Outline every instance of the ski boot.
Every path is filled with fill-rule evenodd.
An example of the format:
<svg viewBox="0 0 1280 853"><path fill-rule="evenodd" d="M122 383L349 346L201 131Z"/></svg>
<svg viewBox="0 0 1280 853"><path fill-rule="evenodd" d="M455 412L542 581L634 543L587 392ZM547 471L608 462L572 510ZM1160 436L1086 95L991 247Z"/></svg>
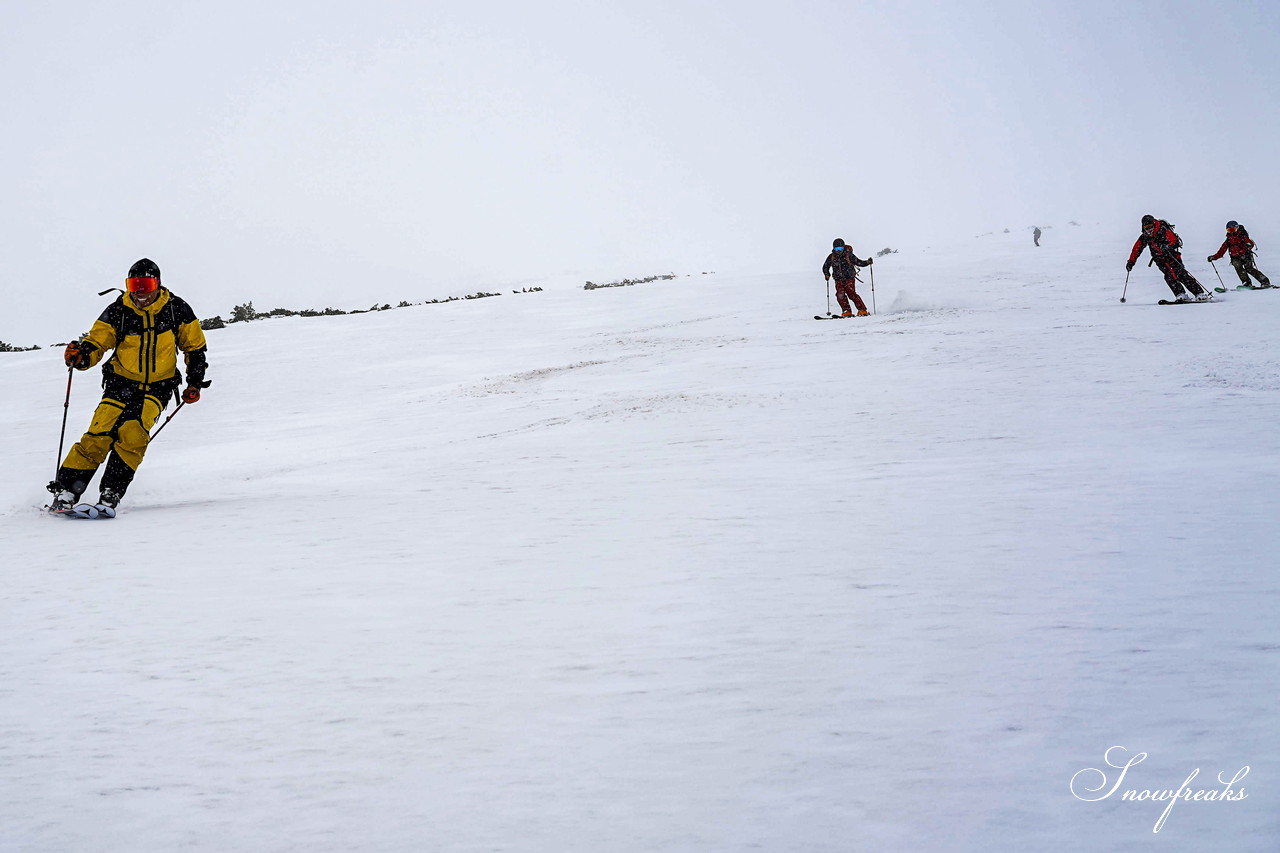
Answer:
<svg viewBox="0 0 1280 853"><path fill-rule="evenodd" d="M64 512L73 508L79 500L80 494L64 487L55 480L50 482L45 488L55 496L47 508L49 512Z"/></svg>

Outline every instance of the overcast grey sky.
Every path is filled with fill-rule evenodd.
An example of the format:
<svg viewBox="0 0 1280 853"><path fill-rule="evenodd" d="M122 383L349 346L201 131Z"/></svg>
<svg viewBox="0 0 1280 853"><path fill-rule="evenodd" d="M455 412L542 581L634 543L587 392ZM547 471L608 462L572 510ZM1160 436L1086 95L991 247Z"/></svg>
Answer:
<svg viewBox="0 0 1280 853"><path fill-rule="evenodd" d="M6 6L0 40L6 107L0 157L6 191L1 233L10 295L0 338L20 343L81 331L101 303L92 291L119 284L130 262L144 254L160 262L168 284L208 317L251 298L257 307L364 307L569 274L597 280L662 272L810 270L820 264L834 235L863 251L1072 219L1119 223L1131 242L1140 214L1151 211L1216 242L1228 217L1280 234L1280 179L1273 160L1280 140L1280 2L823 2L428 2L57 2ZM15 300L34 285L47 289L50 300Z"/></svg>

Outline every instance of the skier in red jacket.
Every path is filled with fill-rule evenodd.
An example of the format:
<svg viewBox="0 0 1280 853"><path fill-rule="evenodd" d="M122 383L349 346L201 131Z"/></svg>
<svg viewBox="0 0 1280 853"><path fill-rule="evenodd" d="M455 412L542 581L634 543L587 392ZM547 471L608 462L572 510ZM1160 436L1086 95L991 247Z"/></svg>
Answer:
<svg viewBox="0 0 1280 853"><path fill-rule="evenodd" d="M1257 279L1261 288L1272 287L1268 278L1256 267L1254 256L1256 245L1249 236L1247 230L1233 219L1226 224L1226 238L1217 253L1208 257L1209 262L1216 261L1229 251L1231 262L1244 287L1255 287L1250 281L1250 275Z"/></svg>
<svg viewBox="0 0 1280 853"><path fill-rule="evenodd" d="M1149 247L1154 262L1163 274L1166 282L1179 302L1208 301L1212 295L1188 272L1183 264L1180 251L1181 241L1173 231L1173 226L1150 215L1144 215L1141 222L1143 231L1134 245L1126 266L1131 271L1144 247Z"/></svg>
<svg viewBox="0 0 1280 853"><path fill-rule="evenodd" d="M860 317L869 315L865 303L856 291L857 268L871 265L874 261L870 258L864 260L856 257L843 239L838 238L833 241L833 248L823 266L824 277L829 280L834 272L836 283L836 297L842 312L841 317L853 317L850 303L851 299Z"/></svg>

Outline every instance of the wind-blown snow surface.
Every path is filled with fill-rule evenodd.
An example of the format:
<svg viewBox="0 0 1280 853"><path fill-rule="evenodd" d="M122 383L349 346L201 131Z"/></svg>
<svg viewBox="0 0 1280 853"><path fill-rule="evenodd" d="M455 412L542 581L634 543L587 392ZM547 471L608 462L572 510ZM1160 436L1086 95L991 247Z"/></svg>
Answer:
<svg viewBox="0 0 1280 853"><path fill-rule="evenodd" d="M157 440L118 518L69 523L34 510L52 471L66 375L55 350L0 356L7 476L2 495L3 621L0 629L0 849L5 851L1273 850L1280 843L1277 794L1280 292L1231 292L1218 305L1156 308L1166 290L1153 270L1138 267L1120 304L1129 235L1050 230L1036 250L1027 235L991 235L963 250L904 252L876 264L878 314L862 321L813 322L826 307L816 269L728 281L715 275L589 292L567 288L332 319L279 319L209 333L212 388ZM1114 746L1147 754L1112 797L1088 803L1070 789L1072 779ZM1218 789L1248 765L1238 801L1178 801L1158 834L1152 831L1167 803L1121 801L1124 790ZM95 374L76 374L69 440L86 426L98 389ZM68 312L68 337L94 317L92 300ZM1095 773L1077 777L1077 794L1101 784Z"/></svg>

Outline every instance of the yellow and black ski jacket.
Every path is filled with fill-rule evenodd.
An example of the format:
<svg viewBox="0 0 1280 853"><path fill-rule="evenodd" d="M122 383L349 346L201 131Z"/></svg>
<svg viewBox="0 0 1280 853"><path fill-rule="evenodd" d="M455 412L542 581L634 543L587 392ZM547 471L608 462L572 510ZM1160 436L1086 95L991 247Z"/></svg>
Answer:
<svg viewBox="0 0 1280 853"><path fill-rule="evenodd" d="M104 368L104 374L136 383L144 391L156 386L177 388L181 380L177 365L177 352L184 352L186 385L202 386L206 369L206 340L199 321L191 308L185 301L162 288L157 298L146 308L139 308L128 294L123 295L105 309L80 344L92 347L87 368L98 364L109 350L116 350Z"/></svg>

